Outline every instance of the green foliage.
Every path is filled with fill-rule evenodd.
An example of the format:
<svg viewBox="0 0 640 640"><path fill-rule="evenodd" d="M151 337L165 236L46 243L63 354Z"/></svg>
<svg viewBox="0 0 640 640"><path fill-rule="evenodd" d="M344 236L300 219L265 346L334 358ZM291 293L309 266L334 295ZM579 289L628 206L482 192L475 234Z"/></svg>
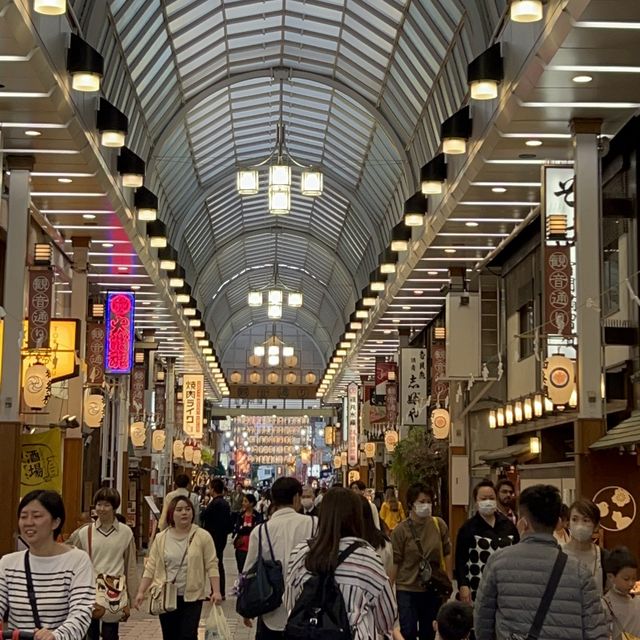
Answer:
<svg viewBox="0 0 640 640"><path fill-rule="evenodd" d="M447 465L447 440L436 440L430 430L423 427L413 427L406 438L400 440L394 452L391 467L394 474L399 482L409 484L416 482L423 482L433 486L438 486L438 480L444 475Z"/></svg>

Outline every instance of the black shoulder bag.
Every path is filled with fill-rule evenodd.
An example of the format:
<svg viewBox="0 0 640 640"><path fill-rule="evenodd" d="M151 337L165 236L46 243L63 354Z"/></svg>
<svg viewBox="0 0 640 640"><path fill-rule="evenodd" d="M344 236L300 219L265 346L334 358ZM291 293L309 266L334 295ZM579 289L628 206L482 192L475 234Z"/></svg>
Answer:
<svg viewBox="0 0 640 640"><path fill-rule="evenodd" d="M513 633L510 636L510 640L538 640L545 619L556 591L569 556L559 549L558 555L555 562L550 576L530 630L526 636Z"/></svg>
<svg viewBox="0 0 640 640"><path fill-rule="evenodd" d="M258 526L258 555L255 563L246 573L241 576L236 604L236 612L244 618L255 618L275 610L281 605L284 592L284 581L281 561L276 560L268 531L267 523ZM263 527L269 545L270 559L264 559L262 555L262 533Z"/></svg>
<svg viewBox="0 0 640 640"><path fill-rule="evenodd" d="M34 588L29 559L29 551L27 550L24 557L24 568L25 570L28 596L36 629L41 629L42 627L41 621L38 613L36 600L36 596Z"/></svg>

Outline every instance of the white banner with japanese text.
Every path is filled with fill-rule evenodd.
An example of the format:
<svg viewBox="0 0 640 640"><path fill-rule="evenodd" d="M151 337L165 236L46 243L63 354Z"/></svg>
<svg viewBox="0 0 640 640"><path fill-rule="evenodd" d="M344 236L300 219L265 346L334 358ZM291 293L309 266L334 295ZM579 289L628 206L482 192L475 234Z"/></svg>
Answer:
<svg viewBox="0 0 640 640"><path fill-rule="evenodd" d="M401 416L402 424L406 426L426 425L427 419L427 375L426 348L406 348L401 350L401 385L402 389L401 398Z"/></svg>

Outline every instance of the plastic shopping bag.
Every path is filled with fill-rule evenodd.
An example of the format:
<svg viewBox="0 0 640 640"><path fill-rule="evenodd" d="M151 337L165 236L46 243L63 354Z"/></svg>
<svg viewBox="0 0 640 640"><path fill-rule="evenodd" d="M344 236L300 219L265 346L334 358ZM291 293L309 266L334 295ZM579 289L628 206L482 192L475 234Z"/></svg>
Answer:
<svg viewBox="0 0 640 640"><path fill-rule="evenodd" d="M205 626L206 629L205 640L231 640L231 635L227 621L221 606L215 605L214 603L207 618Z"/></svg>

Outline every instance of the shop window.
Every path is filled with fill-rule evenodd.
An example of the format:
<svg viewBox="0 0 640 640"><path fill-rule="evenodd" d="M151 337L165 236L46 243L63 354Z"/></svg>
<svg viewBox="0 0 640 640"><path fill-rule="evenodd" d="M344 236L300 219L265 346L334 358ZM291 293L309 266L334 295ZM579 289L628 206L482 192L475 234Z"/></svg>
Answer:
<svg viewBox="0 0 640 640"><path fill-rule="evenodd" d="M618 238L604 247L603 264L603 314L605 317L619 311L620 307L619 257L619 253Z"/></svg>
<svg viewBox="0 0 640 640"><path fill-rule="evenodd" d="M518 311L519 325L519 358L524 359L534 354L534 301L530 301L520 307Z"/></svg>

